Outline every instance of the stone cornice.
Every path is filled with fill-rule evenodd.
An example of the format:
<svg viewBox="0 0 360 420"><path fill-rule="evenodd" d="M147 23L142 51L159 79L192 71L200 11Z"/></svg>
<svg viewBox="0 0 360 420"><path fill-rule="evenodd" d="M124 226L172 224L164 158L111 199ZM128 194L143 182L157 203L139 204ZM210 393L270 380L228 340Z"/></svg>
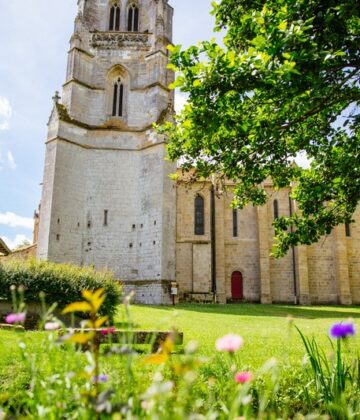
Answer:
<svg viewBox="0 0 360 420"><path fill-rule="evenodd" d="M91 58L94 58L95 56L89 52L85 50L75 46L74 46L67 52L70 53L75 50L88 56Z"/></svg>
<svg viewBox="0 0 360 420"><path fill-rule="evenodd" d="M103 88L92 86L78 79L74 78L72 78L65 83L63 84L63 88L72 83L75 83L85 87L92 90L100 91L104 91L105 89ZM172 91L171 90L160 82L154 82L154 83L144 86L137 87L129 89L132 91L141 91L155 87L158 87L168 92Z"/></svg>
<svg viewBox="0 0 360 420"><path fill-rule="evenodd" d="M87 124L71 118L66 107L62 104L56 102L56 107L60 121L66 122L85 129L91 131L108 130L122 132L137 132L142 133L151 129L153 129L153 123L141 128L132 128L127 125L125 121L112 118L104 122L104 124L100 126L95 126ZM167 108L163 109L158 117L157 121L153 121L157 124L163 124L173 113L173 108L172 103L169 103Z"/></svg>
<svg viewBox="0 0 360 420"><path fill-rule="evenodd" d="M163 141L155 143L146 143L139 147L133 148L111 147L106 147L94 146L86 144L82 144L78 142L60 136L56 136L56 137L51 138L46 141L45 144L49 144L56 141L61 141L67 143L89 150L93 150L116 151L126 151L133 152L140 151L161 145L165 144L164 143Z"/></svg>
<svg viewBox="0 0 360 420"><path fill-rule="evenodd" d="M100 88L98 87L92 86L75 78L73 78L67 81L67 82L63 84L63 87L65 87L70 84L73 83L75 83L83 86L87 88L93 90L102 91L106 90L104 88Z"/></svg>

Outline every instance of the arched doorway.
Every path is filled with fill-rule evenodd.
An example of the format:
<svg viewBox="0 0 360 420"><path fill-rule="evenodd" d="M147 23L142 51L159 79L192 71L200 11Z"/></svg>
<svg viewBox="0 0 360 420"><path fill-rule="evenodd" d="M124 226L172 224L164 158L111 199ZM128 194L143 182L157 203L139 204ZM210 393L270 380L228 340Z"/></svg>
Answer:
<svg viewBox="0 0 360 420"><path fill-rule="evenodd" d="M243 298L243 277L241 272L237 271L236 271L232 273L231 280L231 287L232 299L235 300L242 300Z"/></svg>

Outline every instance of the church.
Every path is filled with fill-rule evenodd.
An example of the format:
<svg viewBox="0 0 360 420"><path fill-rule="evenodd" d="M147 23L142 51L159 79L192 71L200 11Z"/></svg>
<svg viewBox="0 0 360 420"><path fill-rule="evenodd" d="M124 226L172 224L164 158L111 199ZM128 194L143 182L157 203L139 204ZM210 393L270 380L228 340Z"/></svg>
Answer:
<svg viewBox="0 0 360 420"><path fill-rule="evenodd" d="M281 261L269 257L273 240L273 219L296 211L296 204L289 197L289 190L274 191L270 182L264 184L269 197L267 205L257 208L250 206L242 210L231 209L233 185L229 181L226 190L219 194L211 181L188 183L186 174L181 173L178 182L172 181L170 175L178 171L176 164L166 160L166 140L153 129L153 122L161 123L172 117L174 106L174 92L167 88L175 76L168 68L168 46L172 41L173 9L166 0L78 0L78 12L68 54L66 78L61 95L55 93L53 109L48 124L42 197L37 232L37 258L59 262L66 262L110 270L127 291L135 290L135 301L150 304L170 304L175 294L177 301L216 302L221 303L242 301L267 303L322 304L360 304L360 210L353 216L357 223L337 227L332 234L313 245L294 248Z"/></svg>

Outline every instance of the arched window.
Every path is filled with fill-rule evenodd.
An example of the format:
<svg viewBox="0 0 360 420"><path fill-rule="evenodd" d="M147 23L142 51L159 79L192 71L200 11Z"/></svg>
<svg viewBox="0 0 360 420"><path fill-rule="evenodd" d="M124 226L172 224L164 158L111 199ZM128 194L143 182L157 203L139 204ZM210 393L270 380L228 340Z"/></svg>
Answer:
<svg viewBox="0 0 360 420"><path fill-rule="evenodd" d="M274 219L278 219L279 217L279 207L278 200L274 200L273 204L274 208Z"/></svg>
<svg viewBox="0 0 360 420"><path fill-rule="evenodd" d="M232 216L233 214L233 237L238 237L238 213L236 209L233 209Z"/></svg>
<svg viewBox="0 0 360 420"><path fill-rule="evenodd" d="M195 235L203 235L205 234L205 230L204 203L204 199L201 195L197 195L195 199Z"/></svg>
<svg viewBox="0 0 360 420"><path fill-rule="evenodd" d="M116 3L111 7L110 11L110 15L109 30L112 31L119 31L120 29L120 8L118 4Z"/></svg>
<svg viewBox="0 0 360 420"><path fill-rule="evenodd" d="M120 117L123 116L123 109L124 89L123 84L121 80L121 78L118 78L116 82L114 83L113 94L113 105L112 116Z"/></svg>
<svg viewBox="0 0 360 420"><path fill-rule="evenodd" d="M130 32L137 32L139 29L139 9L135 4L131 4L129 7L128 12L128 25L127 30Z"/></svg>

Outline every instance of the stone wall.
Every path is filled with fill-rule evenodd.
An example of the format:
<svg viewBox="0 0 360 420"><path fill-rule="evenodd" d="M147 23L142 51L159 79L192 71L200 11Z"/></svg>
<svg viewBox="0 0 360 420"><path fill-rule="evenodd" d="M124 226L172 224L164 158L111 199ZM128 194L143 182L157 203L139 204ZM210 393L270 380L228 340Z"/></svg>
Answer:
<svg viewBox="0 0 360 420"><path fill-rule="evenodd" d="M167 301L162 283L175 280L175 190L168 176L175 168L165 161L165 140L151 127L154 122L164 120L172 114L173 94L167 87L174 77L166 68L168 61L166 46L171 40L172 9L166 1L140 0L138 4L140 11L140 27L138 32L127 32L124 2L120 32L109 32L109 3L97 0L79 1L79 10L70 44L66 82L63 88L62 102L56 97L49 123L39 230L38 257L58 262L70 262L80 265L93 265L98 269L107 268L124 282L151 282L142 285L144 301L161 303ZM114 84L120 78L124 88L122 116L112 116Z"/></svg>
<svg viewBox="0 0 360 420"><path fill-rule="evenodd" d="M342 304L360 303L360 264L358 260L360 249L360 208L354 215L355 223L350 226L351 235L347 238L344 225L338 226L333 233L311 246L300 246L290 251L284 258L277 260L269 256L272 248L274 232L272 224L274 219L274 200L278 203L279 216L289 216L290 211L296 211L296 203L289 202L289 190L274 191L269 181L264 186L268 195L267 205L256 209L251 206L237 212L238 224L238 236L233 236L233 211L230 206L232 199L232 186L229 182L225 191L216 198L215 208L216 224L216 266L217 300L221 302L232 300L231 279L234 272L238 271L242 274L244 300L263 303ZM210 287L211 273L210 196L211 183L207 182L187 183L185 177L177 185L177 221L176 276L179 287L179 300L209 301L212 294ZM205 235L198 236L194 234L194 201L197 194L201 194L205 200ZM207 252L199 251L207 247Z"/></svg>

